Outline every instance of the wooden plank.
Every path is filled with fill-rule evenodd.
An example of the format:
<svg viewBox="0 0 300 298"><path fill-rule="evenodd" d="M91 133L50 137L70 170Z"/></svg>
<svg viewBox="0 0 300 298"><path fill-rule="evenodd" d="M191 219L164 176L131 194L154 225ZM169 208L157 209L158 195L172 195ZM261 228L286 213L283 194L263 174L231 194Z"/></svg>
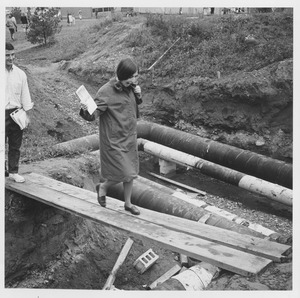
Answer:
<svg viewBox="0 0 300 298"><path fill-rule="evenodd" d="M180 266L177 264L174 266L157 279L148 286L146 288L151 290L158 286L160 284L164 282L170 278L174 275L181 270L181 266Z"/></svg>
<svg viewBox="0 0 300 298"><path fill-rule="evenodd" d="M247 222L247 227L268 237L273 234L276 232L262 226L258 224L252 223L242 218L239 218L238 216L227 211L219 208L218 207L209 205L202 201L197 199L191 198L185 195L182 195L175 193L172 195L175 196L180 199L190 204L192 204L198 207L200 207L211 213L225 218L238 224L242 224L246 222ZM201 220L202 222L202 217Z"/></svg>
<svg viewBox="0 0 300 298"><path fill-rule="evenodd" d="M224 245L260 256L265 257L277 262L282 262L286 257L284 256L291 252L291 246L247 235L242 235L233 231L227 230L186 219L166 214L156 212L146 209L140 207L141 211L139 218L165 227L172 230L181 232ZM87 190L78 188L68 184L33 173L28 175L29 179L37 184L57 190L98 205L95 193ZM128 213L124 211L123 202L109 197L107 197L107 208L121 212Z"/></svg>
<svg viewBox="0 0 300 298"><path fill-rule="evenodd" d="M152 176L162 180L178 186L194 192L195 192L204 196L206 195L206 192L204 192L196 188L194 188L184 184L178 182L156 174L151 172L148 172L148 174L150 174Z"/></svg>
<svg viewBox="0 0 300 298"><path fill-rule="evenodd" d="M115 280L117 271L118 271L122 264L124 263L125 259L126 258L133 243L133 240L130 238L128 238L120 253L116 262L105 284L103 288L103 290L110 290Z"/></svg>
<svg viewBox="0 0 300 298"><path fill-rule="evenodd" d="M233 217L233 214L226 211L218 208L214 206L208 206L204 208L206 210L222 217L228 218L228 219L241 224L246 222L247 223L247 227L266 236L269 236L275 233L275 231L269 229L262 226L261 225L249 222L243 218L241 218L237 216Z"/></svg>
<svg viewBox="0 0 300 298"><path fill-rule="evenodd" d="M205 207L209 205L204 201L196 199L194 199L188 196L180 191L176 191L178 192L175 192L171 195L182 200L188 203L195 205L195 206L203 208L207 208Z"/></svg>
<svg viewBox="0 0 300 298"><path fill-rule="evenodd" d="M148 239L169 250L185 254L193 258L203 261L232 272L245 276L250 276L258 273L269 265L272 261L268 259L243 252L212 242L186 234L167 229L161 226L143 220L138 217L101 207L94 204L38 184L31 181L29 175L24 175L27 181L21 184L6 179L6 188L64 211L73 213L84 218L125 231L131 234Z"/></svg>

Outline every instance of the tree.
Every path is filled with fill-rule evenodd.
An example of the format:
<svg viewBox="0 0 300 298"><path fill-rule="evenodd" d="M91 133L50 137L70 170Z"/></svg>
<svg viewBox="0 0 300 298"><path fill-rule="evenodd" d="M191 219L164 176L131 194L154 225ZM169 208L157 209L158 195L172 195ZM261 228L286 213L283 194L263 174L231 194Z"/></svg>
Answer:
<svg viewBox="0 0 300 298"><path fill-rule="evenodd" d="M21 20L21 11L20 7L13 7L11 11L11 14L15 17L17 24L21 23L20 18Z"/></svg>
<svg viewBox="0 0 300 298"><path fill-rule="evenodd" d="M57 10L53 8L37 8L34 13L30 18L29 23L30 23L29 27L29 31L27 35L27 40L34 44L43 44L45 45L50 42L54 42L54 35L60 32L62 27L60 23L60 19L57 15Z"/></svg>

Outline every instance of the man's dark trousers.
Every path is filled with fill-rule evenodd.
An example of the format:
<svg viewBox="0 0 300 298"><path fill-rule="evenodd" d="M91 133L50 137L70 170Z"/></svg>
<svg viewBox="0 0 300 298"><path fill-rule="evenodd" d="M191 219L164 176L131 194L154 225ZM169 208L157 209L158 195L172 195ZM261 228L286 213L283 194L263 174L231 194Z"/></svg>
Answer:
<svg viewBox="0 0 300 298"><path fill-rule="evenodd" d="M20 129L19 125L14 122L10 116L10 113L17 109L9 109L5 111L5 139L8 143L8 172L13 174L14 173L18 173L19 166L20 152L20 148L22 144L23 130Z"/></svg>

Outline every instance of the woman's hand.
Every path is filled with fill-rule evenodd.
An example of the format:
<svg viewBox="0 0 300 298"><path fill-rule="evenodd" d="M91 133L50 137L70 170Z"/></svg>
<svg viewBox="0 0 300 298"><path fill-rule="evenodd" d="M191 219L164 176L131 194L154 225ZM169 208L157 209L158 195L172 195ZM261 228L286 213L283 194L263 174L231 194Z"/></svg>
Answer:
<svg viewBox="0 0 300 298"><path fill-rule="evenodd" d="M134 93L141 94L141 87L139 85L135 85L133 89Z"/></svg>
<svg viewBox="0 0 300 298"><path fill-rule="evenodd" d="M89 107L85 104L81 103L81 107L83 110L87 110L88 108Z"/></svg>

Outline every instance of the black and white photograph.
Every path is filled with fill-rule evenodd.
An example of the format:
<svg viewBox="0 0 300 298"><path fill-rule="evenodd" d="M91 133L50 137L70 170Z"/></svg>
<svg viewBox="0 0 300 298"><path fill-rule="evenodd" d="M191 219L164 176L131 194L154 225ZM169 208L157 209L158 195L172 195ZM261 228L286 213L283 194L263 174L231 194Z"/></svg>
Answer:
<svg viewBox="0 0 300 298"><path fill-rule="evenodd" d="M219 2L215 1L165 2L53 1L26 1L22 4L6 1L1 8L5 21L2 37L5 44L5 72L2 77L3 89L0 159L5 169L1 182L2 189L1 264L3 274L1 296L42 298L51 297L98 297L102 295L211 295L246 295L296 297L300 293L297 281L300 263L297 248L299 243L298 214L296 124L298 116L296 99L298 94L296 63L297 8L293 1L267 1L263 4L246 1ZM44 4L65 6L35 6Z"/></svg>

